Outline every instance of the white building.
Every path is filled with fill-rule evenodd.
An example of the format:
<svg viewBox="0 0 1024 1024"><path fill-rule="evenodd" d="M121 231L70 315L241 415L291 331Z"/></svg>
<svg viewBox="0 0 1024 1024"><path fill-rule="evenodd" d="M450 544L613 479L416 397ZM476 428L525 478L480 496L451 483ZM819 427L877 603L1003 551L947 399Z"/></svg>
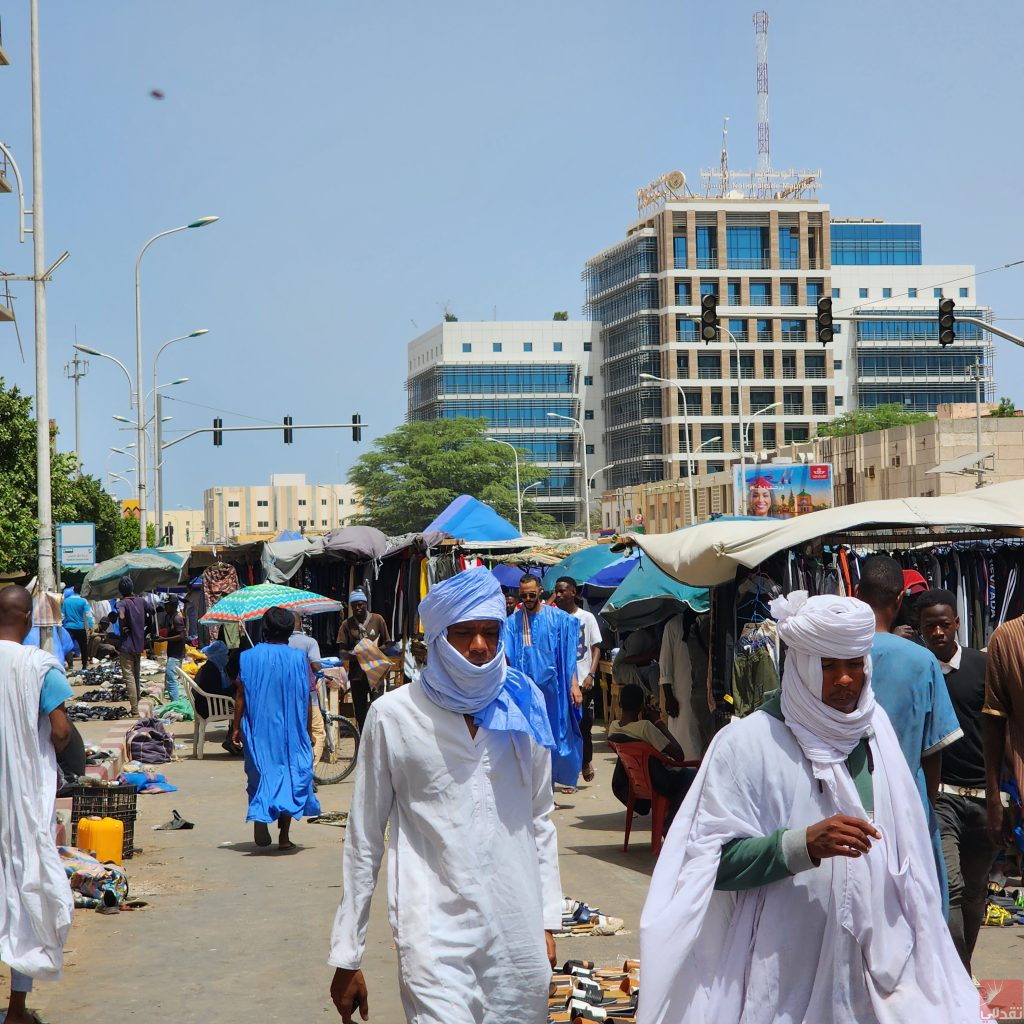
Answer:
<svg viewBox="0 0 1024 1024"><path fill-rule="evenodd" d="M443 322L408 343L408 421L466 417L487 419L489 435L526 451L528 460L548 470L547 480L530 493L540 510L566 525L582 522L583 455L580 449L580 429L562 416L577 420L583 426L588 474L593 478L605 467L600 384L599 324L586 321L540 321Z"/></svg>

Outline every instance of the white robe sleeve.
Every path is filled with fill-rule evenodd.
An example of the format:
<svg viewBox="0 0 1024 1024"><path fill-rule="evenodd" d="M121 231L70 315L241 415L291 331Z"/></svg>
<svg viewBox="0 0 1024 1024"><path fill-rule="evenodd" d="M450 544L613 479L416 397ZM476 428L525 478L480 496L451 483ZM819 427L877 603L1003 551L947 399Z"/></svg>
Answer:
<svg viewBox="0 0 1024 1024"><path fill-rule="evenodd" d="M557 833L550 815L553 808L553 790L551 778L551 755L549 750L533 743L533 822L540 872L543 914L543 926L545 930L557 931L561 928L563 899L559 871Z"/></svg>
<svg viewBox="0 0 1024 1024"><path fill-rule="evenodd" d="M343 893L332 930L329 966L352 970L359 968L364 951L371 901L385 847L385 832L395 799L384 733L376 709L371 705L361 738L355 783L346 829L343 865Z"/></svg>

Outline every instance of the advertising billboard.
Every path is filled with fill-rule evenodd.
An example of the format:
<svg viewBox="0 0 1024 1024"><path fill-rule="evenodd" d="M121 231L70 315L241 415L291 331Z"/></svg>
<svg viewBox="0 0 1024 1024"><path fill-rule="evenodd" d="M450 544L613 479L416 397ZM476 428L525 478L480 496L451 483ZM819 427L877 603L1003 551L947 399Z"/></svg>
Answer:
<svg viewBox="0 0 1024 1024"><path fill-rule="evenodd" d="M734 467L734 507L739 515L785 519L832 507L834 503L833 492L832 468L830 464L773 464L745 466L745 478L741 486L739 466Z"/></svg>

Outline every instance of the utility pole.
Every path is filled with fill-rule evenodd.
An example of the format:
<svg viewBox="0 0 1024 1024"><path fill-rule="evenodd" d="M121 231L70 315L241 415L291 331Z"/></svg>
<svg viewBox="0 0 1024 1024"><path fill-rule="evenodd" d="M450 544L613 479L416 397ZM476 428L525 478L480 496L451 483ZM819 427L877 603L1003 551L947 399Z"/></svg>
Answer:
<svg viewBox="0 0 1024 1024"><path fill-rule="evenodd" d="M30 0L31 125L32 147L32 227L34 266L34 309L36 393L35 398L37 454L36 458L38 538L37 588L39 592L50 592L55 589L51 483L51 442L48 404L48 364L45 279L43 176L39 48L38 0ZM52 653L54 644L52 627L40 627L40 647Z"/></svg>
<svg viewBox="0 0 1024 1024"><path fill-rule="evenodd" d="M70 362L65 364L64 369L66 378L74 381L75 450L76 458L76 477L81 477L80 409L79 402L79 381L87 375L89 366L88 361L79 358L79 353L75 351L74 359Z"/></svg>
<svg viewBox="0 0 1024 1024"><path fill-rule="evenodd" d="M984 469L981 457L982 434L981 419L981 396L982 368L980 360L976 358L972 366L972 371L975 383L976 399L976 450L979 460L976 471L976 488L984 487Z"/></svg>

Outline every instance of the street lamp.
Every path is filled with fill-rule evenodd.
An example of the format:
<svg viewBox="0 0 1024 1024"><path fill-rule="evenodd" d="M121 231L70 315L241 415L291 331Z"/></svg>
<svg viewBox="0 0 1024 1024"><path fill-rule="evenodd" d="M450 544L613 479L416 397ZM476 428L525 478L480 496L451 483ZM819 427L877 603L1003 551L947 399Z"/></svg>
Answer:
<svg viewBox="0 0 1024 1024"><path fill-rule="evenodd" d="M154 417L156 421L153 444L154 458L154 504L158 538L162 535L163 519L162 457L161 448L162 438L159 424L163 421L159 414L160 398L156 398L154 408ZM170 339L161 345L153 359L153 394L157 394L159 389L157 383L158 363L161 355L167 347L182 341L203 336L209 333L208 329L203 328L192 331L188 334ZM189 378L183 378L172 383L183 383Z"/></svg>
<svg viewBox="0 0 1024 1024"><path fill-rule="evenodd" d="M730 330L720 323L716 326L720 332L728 336L736 349L736 373L738 418L740 449L740 480L743 481L745 477L745 447L744 443L745 431L742 406L742 376L740 350L739 342ZM692 321L700 327L702 322L696 318Z"/></svg>
<svg viewBox="0 0 1024 1024"><path fill-rule="evenodd" d="M130 408L135 408L137 391L133 380L129 371L123 362L113 356L86 345L76 344L73 345L73 349L88 355L106 359L116 364L124 373L128 381L130 390Z"/></svg>
<svg viewBox="0 0 1024 1024"><path fill-rule="evenodd" d="M683 410L684 426L686 437L686 456L688 501L691 524L695 522L695 501L692 480L693 473L692 442L686 395L681 383L647 373L640 373L640 379L670 385L675 385L679 392Z"/></svg>
<svg viewBox="0 0 1024 1024"><path fill-rule="evenodd" d="M574 424L579 429L582 452L582 468L583 474L582 481L585 528L586 539L591 539L590 516L589 486L585 432L582 423L578 419L549 411L546 415L550 418L556 418L568 421Z"/></svg>
<svg viewBox="0 0 1024 1024"><path fill-rule="evenodd" d="M217 216L205 216L189 223L159 232L147 240L139 252L135 265L135 330L136 352L136 377L137 389L140 399L137 411L137 442L142 458L138 480L140 540L140 546L145 547L147 542L146 479L144 443L144 411L141 399L142 361L141 288L141 263L146 252L157 240L188 229L204 227L217 221Z"/></svg>
<svg viewBox="0 0 1024 1024"><path fill-rule="evenodd" d="M520 479L519 456L518 448L510 442L497 438L488 436L486 440L496 443L500 443L512 448L515 458L515 480L517 500L518 529L521 536L523 532L522 495L520 488Z"/></svg>
<svg viewBox="0 0 1024 1024"><path fill-rule="evenodd" d="M776 402L751 413L746 425L746 431L751 431L754 417L766 413L783 405L783 402ZM755 467L757 464L757 458L755 454Z"/></svg>

